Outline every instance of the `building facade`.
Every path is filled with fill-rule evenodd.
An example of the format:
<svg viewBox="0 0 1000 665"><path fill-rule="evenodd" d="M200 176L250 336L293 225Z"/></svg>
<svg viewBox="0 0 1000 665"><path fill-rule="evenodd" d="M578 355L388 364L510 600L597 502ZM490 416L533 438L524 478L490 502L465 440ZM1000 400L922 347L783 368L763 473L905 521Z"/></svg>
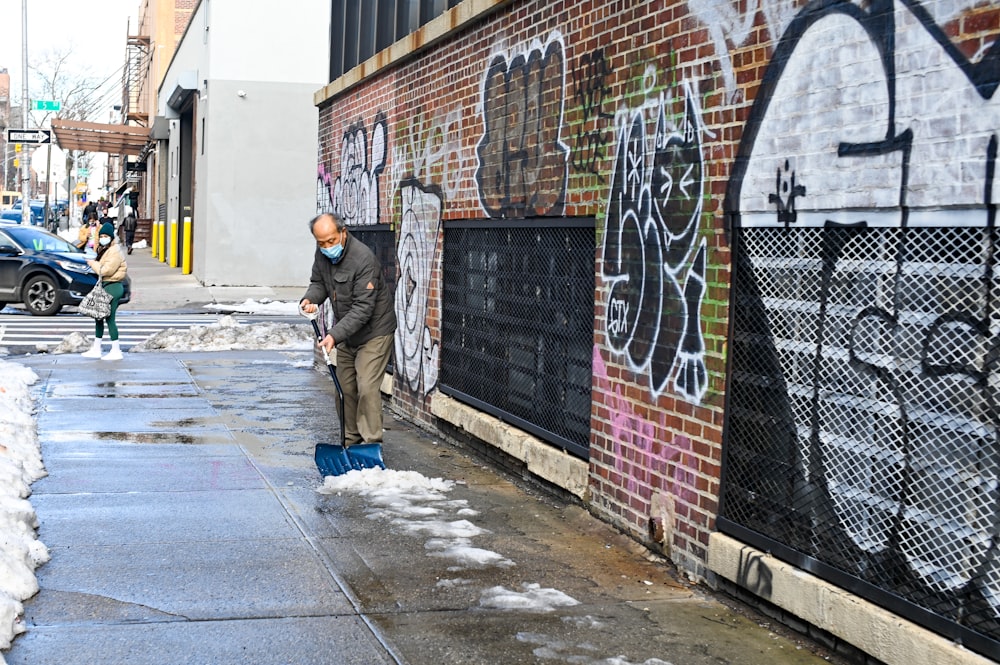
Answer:
<svg viewBox="0 0 1000 665"><path fill-rule="evenodd" d="M186 30L164 74L158 93L157 117L152 134L157 144L156 172L159 183L159 223L163 226L161 255L173 266L189 261L191 272L204 284L278 286L306 284L309 268L301 259L312 251L306 222L315 214L313 178L317 116L311 96L327 75L329 4L321 0L309 0L290 13L247 12L245 5L234 0L215 0L196 4Z"/></svg>
<svg viewBox="0 0 1000 665"><path fill-rule="evenodd" d="M998 111L1000 7L979 1L893 0L759 3L488 0L440 3L398 1L356 12L334 1L331 44L353 43L331 55L330 82L313 97L319 112L316 209L338 211L380 256L395 284L397 331L392 391L394 404L428 427L488 442L535 475L574 494L596 514L666 555L694 578L730 582L837 634L826 608L791 608L796 598L779 599L778 569L824 583L991 658L1000 656L1000 418L995 407L1000 318L993 309ZM852 633L840 635L887 662L903 657Z"/></svg>

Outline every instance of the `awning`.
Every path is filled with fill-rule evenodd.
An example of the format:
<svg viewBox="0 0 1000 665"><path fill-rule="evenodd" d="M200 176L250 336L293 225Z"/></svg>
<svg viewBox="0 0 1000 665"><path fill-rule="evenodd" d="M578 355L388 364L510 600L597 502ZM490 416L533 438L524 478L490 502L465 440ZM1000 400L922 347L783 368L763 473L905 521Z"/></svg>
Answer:
<svg viewBox="0 0 1000 665"><path fill-rule="evenodd" d="M59 147L68 150L79 150L87 152L102 152L112 154L139 155L149 140L150 128L126 125L106 124L60 119L52 119L50 128L54 131Z"/></svg>

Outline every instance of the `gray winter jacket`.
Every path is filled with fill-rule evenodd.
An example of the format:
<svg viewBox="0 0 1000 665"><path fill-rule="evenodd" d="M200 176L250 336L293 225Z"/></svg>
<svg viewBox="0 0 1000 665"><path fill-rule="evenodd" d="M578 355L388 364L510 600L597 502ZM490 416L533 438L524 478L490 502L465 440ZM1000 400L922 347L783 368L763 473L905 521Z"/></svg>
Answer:
<svg viewBox="0 0 1000 665"><path fill-rule="evenodd" d="M329 298L333 307L336 323L330 332L337 345L344 343L351 347L357 347L375 337L392 334L396 328L396 319L390 294L387 286L382 279L380 262L368 247L348 233L342 259L336 264L316 249L309 286L303 298L317 305Z"/></svg>

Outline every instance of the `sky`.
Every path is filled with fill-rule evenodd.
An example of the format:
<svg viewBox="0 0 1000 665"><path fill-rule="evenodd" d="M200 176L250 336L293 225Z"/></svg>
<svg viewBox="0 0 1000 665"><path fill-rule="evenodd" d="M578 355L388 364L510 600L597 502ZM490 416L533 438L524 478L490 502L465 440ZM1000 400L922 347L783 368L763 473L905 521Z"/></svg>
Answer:
<svg viewBox="0 0 1000 665"><path fill-rule="evenodd" d="M141 0L26 0L0 0L0 24L3 28L3 37L0 41L0 67L6 67L11 77L11 96L20 100L22 91L22 7L27 4L28 61L29 66L47 51L57 48L68 47L74 55L74 73L101 81L117 72L124 65L128 33L136 33L138 9ZM29 97L36 98L29 87Z"/></svg>

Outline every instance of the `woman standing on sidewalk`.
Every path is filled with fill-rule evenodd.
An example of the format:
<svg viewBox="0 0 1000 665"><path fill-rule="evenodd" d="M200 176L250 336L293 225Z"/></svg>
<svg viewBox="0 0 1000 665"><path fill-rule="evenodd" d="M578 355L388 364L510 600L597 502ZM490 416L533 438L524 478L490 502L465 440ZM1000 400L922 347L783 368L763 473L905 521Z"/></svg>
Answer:
<svg viewBox="0 0 1000 665"><path fill-rule="evenodd" d="M107 355L101 356L105 319L95 319L95 338L91 349L83 353L83 357L94 358L101 357L102 360L119 360L123 358L119 343L119 334L116 322L116 314L119 303L124 293L123 281L127 273L127 264L115 237L114 227L109 221L100 226L98 237L97 257L86 262L100 276L103 288L112 296L111 307L107 321L111 342L111 349Z"/></svg>

